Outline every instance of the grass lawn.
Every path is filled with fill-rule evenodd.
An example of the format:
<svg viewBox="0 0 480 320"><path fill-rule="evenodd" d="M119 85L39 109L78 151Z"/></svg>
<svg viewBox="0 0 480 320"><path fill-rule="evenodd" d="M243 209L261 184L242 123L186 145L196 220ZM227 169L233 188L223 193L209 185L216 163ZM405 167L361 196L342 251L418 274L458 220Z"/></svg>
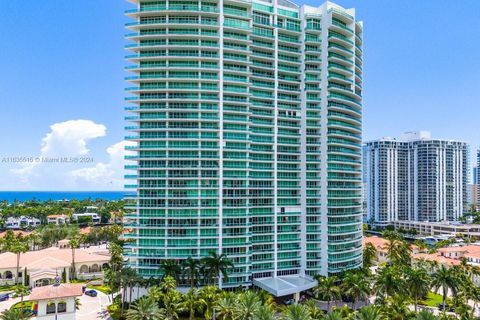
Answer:
<svg viewBox="0 0 480 320"><path fill-rule="evenodd" d="M89 289L92 289L100 291L108 295L109 294L111 293L111 290L109 286L105 285L87 285L88 290Z"/></svg>
<svg viewBox="0 0 480 320"><path fill-rule="evenodd" d="M430 292L427 294L427 298L419 303L420 304L432 307L437 307L437 305L442 303L442 295L437 294L432 292Z"/></svg>
<svg viewBox="0 0 480 320"><path fill-rule="evenodd" d="M78 283L76 284L82 283L86 283L86 281L84 280L80 280L74 279L76 280L71 280L68 282L73 283Z"/></svg>
<svg viewBox="0 0 480 320"><path fill-rule="evenodd" d="M9 292L14 290L15 286L16 285L2 285L4 286L0 286L0 292Z"/></svg>
<svg viewBox="0 0 480 320"><path fill-rule="evenodd" d="M109 313L112 318L112 319L116 320L121 319L120 314L121 314L120 305L117 303L115 303L107 307L107 309Z"/></svg>
<svg viewBox="0 0 480 320"><path fill-rule="evenodd" d="M18 302L11 306L11 309L32 309L33 305L33 302L31 301L26 301L22 302Z"/></svg>

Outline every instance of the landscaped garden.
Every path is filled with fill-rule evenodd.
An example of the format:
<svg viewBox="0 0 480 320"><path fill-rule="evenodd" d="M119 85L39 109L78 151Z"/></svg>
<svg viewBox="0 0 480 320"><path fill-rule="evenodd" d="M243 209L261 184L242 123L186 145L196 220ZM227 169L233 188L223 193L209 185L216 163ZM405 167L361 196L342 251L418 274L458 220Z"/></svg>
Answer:
<svg viewBox="0 0 480 320"><path fill-rule="evenodd" d="M108 284L128 298L130 288L149 287L147 294L138 299L134 294L131 301L122 302L118 297L109 310L114 319L142 320L179 319L264 320L314 320L318 319L333 320L341 319L352 320L394 320L477 319L475 313L476 305L480 300L480 290L473 282L475 275L480 274L480 269L464 262L447 268L430 261L411 261L411 244L403 240L400 234L388 231L385 236L388 240L387 263L379 265L374 273L370 267L375 264L376 248L368 244L364 249L364 268L326 277L317 277L318 286L312 290L310 297L297 304L285 305L265 291L259 290L246 290L226 291L219 289L216 285L221 277L228 278L228 272L232 266L227 257L214 254L201 260L188 259L181 264L173 260L163 260L159 272L164 276L146 280L138 275L134 270L118 265L116 272L106 272ZM178 283L191 287L185 294L177 290ZM331 307L342 303L343 307Z"/></svg>

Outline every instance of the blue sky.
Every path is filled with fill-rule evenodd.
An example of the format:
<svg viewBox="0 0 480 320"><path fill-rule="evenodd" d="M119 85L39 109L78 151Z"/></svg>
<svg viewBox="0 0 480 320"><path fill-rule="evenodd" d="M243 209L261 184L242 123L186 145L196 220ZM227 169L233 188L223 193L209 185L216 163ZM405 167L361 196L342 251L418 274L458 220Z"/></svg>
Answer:
<svg viewBox="0 0 480 320"><path fill-rule="evenodd" d="M122 13L132 5L122 0L52 0L48 1L0 1L1 46L0 51L0 108L3 117L0 133L0 190L28 190L101 189L120 188L118 154L124 134L124 75L124 24L127 19ZM353 1L344 0L336 2L345 7L355 7L359 18L364 22L364 140L387 136L397 136L404 131L417 130L430 130L435 137L458 139L470 142L472 154L480 142L480 131L478 125L480 114L480 43L477 38L480 27L480 1L473 0L451 1L412 1L371 0ZM27 165L1 163L2 158L13 156L30 156L47 155L66 146L76 149L71 155L92 157L94 162L85 164L49 164L31 168ZM75 139L85 124L90 133L80 141ZM320 1L296 1L300 4L319 5ZM72 183L63 173L76 171Z"/></svg>

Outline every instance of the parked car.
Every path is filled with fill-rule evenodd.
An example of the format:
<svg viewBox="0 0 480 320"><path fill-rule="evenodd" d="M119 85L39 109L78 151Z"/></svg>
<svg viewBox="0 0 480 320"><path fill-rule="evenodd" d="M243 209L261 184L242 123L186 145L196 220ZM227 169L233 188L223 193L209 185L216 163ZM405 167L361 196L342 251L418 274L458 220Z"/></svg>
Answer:
<svg viewBox="0 0 480 320"><path fill-rule="evenodd" d="M443 312L444 308L443 304L438 304L437 307L441 312L442 310ZM447 304L445 304L445 309L447 310L449 309L449 305Z"/></svg>
<svg viewBox="0 0 480 320"><path fill-rule="evenodd" d="M3 301L5 301L9 299L9 294L0 294L0 302Z"/></svg>
<svg viewBox="0 0 480 320"><path fill-rule="evenodd" d="M83 293L85 293L85 295L87 295L91 297L96 297L97 295L97 291L93 290L87 290Z"/></svg>
<svg viewBox="0 0 480 320"><path fill-rule="evenodd" d="M287 305L291 305L295 303L295 301L292 297L291 299L288 299L284 301L284 304Z"/></svg>

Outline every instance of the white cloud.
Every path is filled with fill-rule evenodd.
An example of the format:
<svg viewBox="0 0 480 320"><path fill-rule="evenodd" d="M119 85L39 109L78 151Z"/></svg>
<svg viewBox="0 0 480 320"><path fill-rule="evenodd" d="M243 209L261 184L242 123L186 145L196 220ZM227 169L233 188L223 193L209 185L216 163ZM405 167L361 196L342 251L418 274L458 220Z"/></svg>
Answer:
<svg viewBox="0 0 480 320"><path fill-rule="evenodd" d="M87 148L87 141L93 139L106 136L106 127L89 120L72 120L54 124L50 126L51 132L46 135L42 140L41 154L47 156L69 156L86 155L89 151Z"/></svg>
<svg viewBox="0 0 480 320"><path fill-rule="evenodd" d="M97 124L90 120L70 120L63 122L54 124L50 126L51 131L42 138L42 146L40 151L39 158L44 157L56 157L60 156L67 157L74 157L88 154L87 141L96 138L106 136L106 127L101 124ZM11 172L18 176L23 183L28 183L36 167L41 167L43 163L37 162L21 164L20 167L12 169Z"/></svg>
<svg viewBox="0 0 480 320"><path fill-rule="evenodd" d="M51 131L46 134L41 140L41 146L37 158L57 158L65 157L69 158L90 157L95 161L108 157L103 162L69 163L52 163L39 161L31 163L20 164L10 170L14 187L18 189L35 190L104 190L123 189L125 142L119 142L107 148L105 154L98 154L92 155L88 146L89 141L106 136L107 128L102 124L98 124L89 120L70 120L64 122L56 123L50 126Z"/></svg>
<svg viewBox="0 0 480 320"><path fill-rule="evenodd" d="M130 144L127 142L123 141L115 144L107 148L107 152L109 156L109 163L99 163L92 167L83 168L72 171L68 173L79 183L86 182L95 187L106 187L118 189L123 188L124 158L126 154L125 147Z"/></svg>

